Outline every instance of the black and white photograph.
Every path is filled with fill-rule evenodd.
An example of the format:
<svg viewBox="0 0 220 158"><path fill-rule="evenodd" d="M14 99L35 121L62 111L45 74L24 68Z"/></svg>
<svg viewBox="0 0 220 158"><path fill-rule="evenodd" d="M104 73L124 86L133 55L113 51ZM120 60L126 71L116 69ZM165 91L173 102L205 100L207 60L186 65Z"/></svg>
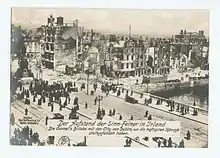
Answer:
<svg viewBox="0 0 220 158"><path fill-rule="evenodd" d="M38 8L12 7L11 12L10 68L10 136L9 141L11 146L57 146L76 147L80 146L89 147L122 147L145 148L208 148L209 126L209 10L201 9L120 9L58 8ZM170 127L171 122L179 122L180 127ZM53 128L51 122L60 122L57 126ZM52 134L52 129L56 129L56 133ZM139 122L142 127L137 129ZM172 134L179 132L179 136ZM156 134L159 129L161 134ZM90 131L87 135L84 131ZM72 131L67 134L67 130Z"/></svg>

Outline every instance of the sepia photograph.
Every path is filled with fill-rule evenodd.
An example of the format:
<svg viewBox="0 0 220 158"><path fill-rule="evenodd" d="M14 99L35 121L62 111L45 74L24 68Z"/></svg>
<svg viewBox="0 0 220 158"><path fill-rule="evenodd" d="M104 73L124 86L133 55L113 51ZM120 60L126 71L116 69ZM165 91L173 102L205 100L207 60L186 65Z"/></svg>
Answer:
<svg viewBox="0 0 220 158"><path fill-rule="evenodd" d="M10 68L10 136L9 141L11 146L57 146L76 147L80 146L89 147L122 147L145 148L208 148L209 110L209 10L199 9L121 9L57 8L31 8L13 7L11 11Z"/></svg>

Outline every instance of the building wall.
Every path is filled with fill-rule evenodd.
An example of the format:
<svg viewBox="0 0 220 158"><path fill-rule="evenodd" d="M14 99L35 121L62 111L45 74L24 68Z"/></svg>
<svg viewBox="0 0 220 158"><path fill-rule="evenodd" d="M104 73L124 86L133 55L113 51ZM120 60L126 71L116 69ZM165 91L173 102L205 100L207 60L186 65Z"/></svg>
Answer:
<svg viewBox="0 0 220 158"><path fill-rule="evenodd" d="M34 56L39 53L40 53L41 49L40 51L41 47L40 49L40 42L38 41L27 41L29 42L25 42L26 50L26 55L29 56Z"/></svg>
<svg viewBox="0 0 220 158"><path fill-rule="evenodd" d="M52 16L48 18L48 23L46 27L45 28L45 47L44 52L42 56L42 62L43 66L47 67L45 68L53 69L54 71L55 65L55 35L54 19Z"/></svg>

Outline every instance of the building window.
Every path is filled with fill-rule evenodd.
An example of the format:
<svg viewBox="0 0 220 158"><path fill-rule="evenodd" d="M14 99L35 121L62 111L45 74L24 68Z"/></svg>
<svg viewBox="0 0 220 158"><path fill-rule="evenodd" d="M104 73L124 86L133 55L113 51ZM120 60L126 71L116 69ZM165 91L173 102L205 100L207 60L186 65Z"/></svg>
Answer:
<svg viewBox="0 0 220 158"><path fill-rule="evenodd" d="M141 54L140 58L143 59L143 54Z"/></svg>
<svg viewBox="0 0 220 158"><path fill-rule="evenodd" d="M139 67L139 63L138 64L137 62L136 67Z"/></svg>
<svg viewBox="0 0 220 158"><path fill-rule="evenodd" d="M49 50L49 44L47 42L46 46L46 50Z"/></svg>
<svg viewBox="0 0 220 158"><path fill-rule="evenodd" d="M122 70L124 68L124 64L122 62L121 67Z"/></svg>
<svg viewBox="0 0 220 158"><path fill-rule="evenodd" d="M127 62L126 67L129 68L129 64Z"/></svg>
<svg viewBox="0 0 220 158"><path fill-rule="evenodd" d="M143 62L141 60L141 66L143 66Z"/></svg>
<svg viewBox="0 0 220 158"><path fill-rule="evenodd" d="M132 53L134 52L134 48L131 49Z"/></svg>
<svg viewBox="0 0 220 158"><path fill-rule="evenodd" d="M134 55L132 55L132 60L134 60Z"/></svg>
<svg viewBox="0 0 220 158"><path fill-rule="evenodd" d="M129 55L127 55L127 60L129 60Z"/></svg>
<svg viewBox="0 0 220 158"><path fill-rule="evenodd" d="M55 45L51 44L51 51L54 51L54 46Z"/></svg>
<svg viewBox="0 0 220 158"><path fill-rule="evenodd" d="M131 63L131 68L133 68L133 63Z"/></svg>

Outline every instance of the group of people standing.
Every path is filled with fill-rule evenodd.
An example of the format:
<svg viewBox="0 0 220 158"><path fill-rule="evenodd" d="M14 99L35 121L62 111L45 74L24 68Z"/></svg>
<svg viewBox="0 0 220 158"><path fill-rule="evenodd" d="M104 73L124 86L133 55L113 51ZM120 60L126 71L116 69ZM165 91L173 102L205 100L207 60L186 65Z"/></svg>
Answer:
<svg viewBox="0 0 220 158"><path fill-rule="evenodd" d="M32 128L30 128L27 126L25 127L24 127L20 130L19 128L15 128L14 133L14 135L10 140L11 145L31 145L33 144L42 145L44 144L40 141L38 132L33 132Z"/></svg>

